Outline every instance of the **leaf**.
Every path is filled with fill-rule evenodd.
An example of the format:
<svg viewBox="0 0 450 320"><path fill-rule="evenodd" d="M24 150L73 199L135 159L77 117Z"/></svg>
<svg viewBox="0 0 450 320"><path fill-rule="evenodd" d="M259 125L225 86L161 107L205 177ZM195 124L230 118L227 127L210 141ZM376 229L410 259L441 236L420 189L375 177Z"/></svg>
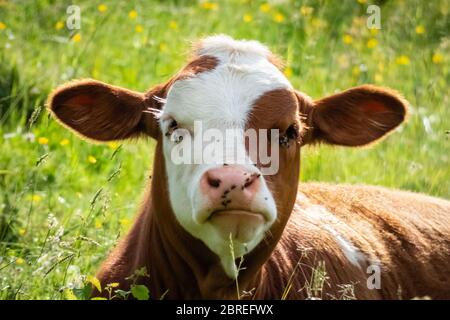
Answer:
<svg viewBox="0 0 450 320"><path fill-rule="evenodd" d="M88 276L87 279L87 281L91 283L101 294L102 291L101 284L99 280L94 276Z"/></svg>
<svg viewBox="0 0 450 320"><path fill-rule="evenodd" d="M87 284L82 288L78 289L76 288L72 289L72 290L76 297L80 300L89 300L91 296L93 290L92 285L88 284Z"/></svg>
<svg viewBox="0 0 450 320"><path fill-rule="evenodd" d="M135 271L135 275L138 277L146 277L150 276L148 275L146 267L145 266L138 269Z"/></svg>
<svg viewBox="0 0 450 320"><path fill-rule="evenodd" d="M65 291L64 289L65 296L67 300L78 300L76 296L71 289L66 289Z"/></svg>
<svg viewBox="0 0 450 320"><path fill-rule="evenodd" d="M136 280L141 277L149 277L149 275L147 272L147 271L146 267L142 267L142 268L135 270L134 273L126 278L124 279L128 280L132 280L132 281L134 284Z"/></svg>
<svg viewBox="0 0 450 320"><path fill-rule="evenodd" d="M134 297L138 300L148 300L149 298L149 292L148 288L144 285L133 285L131 289L131 292Z"/></svg>
<svg viewBox="0 0 450 320"><path fill-rule="evenodd" d="M115 291L116 294L123 299L127 299L129 294L130 294L130 291L126 291L119 289Z"/></svg>
<svg viewBox="0 0 450 320"><path fill-rule="evenodd" d="M104 297L94 297L92 298L90 299L92 300L108 300Z"/></svg>
<svg viewBox="0 0 450 320"><path fill-rule="evenodd" d="M115 283L109 283L108 286L112 288L118 287L120 284L117 282L113 282Z"/></svg>

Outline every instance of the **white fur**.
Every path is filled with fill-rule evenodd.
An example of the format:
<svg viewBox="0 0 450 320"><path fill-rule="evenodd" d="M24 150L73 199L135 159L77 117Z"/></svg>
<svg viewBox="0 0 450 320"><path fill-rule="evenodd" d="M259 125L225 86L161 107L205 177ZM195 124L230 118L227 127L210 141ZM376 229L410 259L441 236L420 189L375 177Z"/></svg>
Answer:
<svg viewBox="0 0 450 320"><path fill-rule="evenodd" d="M249 64L253 64L256 57L258 57L267 60L270 54L270 50L265 46L258 42L253 40L243 40L237 41L226 35L217 35L208 37L200 41L200 45L195 53L198 55L207 55L217 57L224 63Z"/></svg>
<svg viewBox="0 0 450 320"><path fill-rule="evenodd" d="M333 235L336 241L339 245L344 255L353 265L358 267L362 269L360 262L366 261L364 255L360 252L358 248L355 247L351 241L347 239L336 231L331 225L324 225L324 228L332 235Z"/></svg>
<svg viewBox="0 0 450 320"><path fill-rule="evenodd" d="M174 118L180 126L192 132L194 120L202 120L204 130L215 128L221 131L228 129L244 130L254 102L265 93L276 89L291 88L290 83L276 67L268 61L269 49L254 41L237 41L225 36L214 36L203 40L201 45L197 50L197 55L207 55L217 57L220 63L213 70L200 73L190 78L176 81L169 90L161 119L161 128L164 134L170 118ZM231 257L230 243L222 239L211 222L199 223L208 208L208 201L199 189L200 179L205 172L214 166L205 164L175 165L171 160L171 150L174 145L167 137L163 142L165 160L172 208L180 224L194 236L200 239L215 253L220 257L222 265L227 275L231 278L237 277L235 264ZM270 219L263 230L248 243L233 243L236 258L240 257L256 247L277 216L275 201L264 180L259 192L251 205L253 211L265 213ZM237 147L245 150L244 137ZM248 171L259 172L254 166L247 166Z"/></svg>
<svg viewBox="0 0 450 320"><path fill-rule="evenodd" d="M350 263L362 269L362 263L368 261L367 257L348 239L338 232L336 230L333 226L338 225L344 225L344 222L341 221L324 206L310 203L309 199L299 192L298 200L299 198L302 203L302 207L296 205L296 209L316 221L316 225L324 229L331 234L341 249L344 255Z"/></svg>

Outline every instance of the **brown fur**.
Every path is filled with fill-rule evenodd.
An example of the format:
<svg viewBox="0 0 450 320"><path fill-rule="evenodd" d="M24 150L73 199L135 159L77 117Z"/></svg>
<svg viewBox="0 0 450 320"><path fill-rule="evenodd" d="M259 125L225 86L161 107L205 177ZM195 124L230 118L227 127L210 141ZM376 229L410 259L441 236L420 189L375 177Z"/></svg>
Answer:
<svg viewBox="0 0 450 320"><path fill-rule="evenodd" d="M308 298L311 294L325 298L355 297L362 299L392 299L428 295L434 298L450 298L450 252L449 202L417 194L363 186L333 186L322 184L300 184L300 193L297 193L301 145L321 141L335 144L357 146L369 143L387 134L403 121L406 114L406 102L394 92L370 86L361 86L314 102L303 93L280 90L269 92L256 101L248 123L250 128L278 128L282 132L295 123L303 135L298 141L291 141L288 148L280 150L280 171L275 176L265 177L277 203L278 218L263 241L251 252L244 257L243 268L238 279L241 290L253 292L246 298L267 299L278 299L282 297L293 299ZM98 274L103 286L118 281L122 289L128 290L130 283L126 278L139 268L146 267L150 277L138 280L149 287L152 298L187 299L211 298L216 299L236 299L236 282L226 276L217 256L210 251L203 242L193 237L180 226L170 206L162 146L162 138L154 115L142 114L143 109L162 107L154 97L165 98L168 89L177 80L214 69L218 62L214 57L201 56L193 58L184 69L167 82L157 86L145 94L137 93L90 80L70 84L56 90L49 100L49 106L54 115L65 125L89 138L103 141L130 137L144 132L157 140L151 186L146 191L143 204L131 230L104 262ZM321 290L309 292L307 288L318 262L323 262L328 279ZM379 263L382 271L381 290L369 290L366 285L368 264ZM351 263L344 253L336 234L345 239L356 248L362 257L359 267ZM343 294L343 285L350 285L354 293Z"/></svg>
<svg viewBox="0 0 450 320"><path fill-rule="evenodd" d="M369 144L388 134L406 119L407 111L406 107L408 103L401 95L394 91L389 89L376 87L372 85L362 85L327 97L314 102L302 93L297 92L297 96L301 104L301 111L305 116L311 129L308 135L309 138L308 143L322 142L339 145L350 146L359 146Z"/></svg>
<svg viewBox="0 0 450 320"><path fill-rule="evenodd" d="M84 80L73 81L55 90L48 99L48 103L54 116L64 125L72 129L83 136L100 141L107 141L132 137L142 132L140 123L142 112L145 108L145 102L143 94L106 84L98 81L88 79Z"/></svg>
<svg viewBox="0 0 450 320"><path fill-rule="evenodd" d="M450 298L450 280L448 276L450 257L450 226L442 221L450 212L450 202L415 193L387 189L379 187L343 185L337 186L324 184L299 184L301 193L297 199L297 205L279 246L288 252L295 252L295 246L312 249L304 260L306 265L303 269L306 273L310 266L321 260L325 261L329 281L324 287L323 298L340 298L338 285L354 283L355 296L360 299L407 299L426 296L436 299ZM360 269L350 264L343 254L334 237L322 227L330 223L336 231L355 245L366 258ZM368 290L366 284L367 277L366 268L369 264L379 262L381 269L381 290ZM323 205L328 210L322 213L305 214L315 204ZM305 283L299 278L294 288L300 289ZM292 261L289 266L282 270L288 274L292 268Z"/></svg>

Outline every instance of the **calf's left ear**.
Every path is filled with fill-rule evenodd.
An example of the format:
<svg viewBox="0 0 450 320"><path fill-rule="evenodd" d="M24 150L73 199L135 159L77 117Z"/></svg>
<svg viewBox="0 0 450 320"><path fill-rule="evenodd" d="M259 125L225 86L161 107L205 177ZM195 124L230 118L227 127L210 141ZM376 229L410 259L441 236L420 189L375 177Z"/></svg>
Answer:
<svg viewBox="0 0 450 320"><path fill-rule="evenodd" d="M368 144L381 138L394 129L405 120L408 103L398 94L391 90L377 87L370 85L362 85L315 101L313 107L309 109L308 116L310 125L312 130L311 135L312 141L320 141L331 144L347 146L360 146Z"/></svg>
<svg viewBox="0 0 450 320"><path fill-rule="evenodd" d="M146 133L155 138L158 133L158 126L153 114L144 111L152 107L153 100L149 99L147 95L97 81L88 79L71 82L56 89L50 96L47 104L50 111L62 124L85 137L97 141L108 141L124 139Z"/></svg>

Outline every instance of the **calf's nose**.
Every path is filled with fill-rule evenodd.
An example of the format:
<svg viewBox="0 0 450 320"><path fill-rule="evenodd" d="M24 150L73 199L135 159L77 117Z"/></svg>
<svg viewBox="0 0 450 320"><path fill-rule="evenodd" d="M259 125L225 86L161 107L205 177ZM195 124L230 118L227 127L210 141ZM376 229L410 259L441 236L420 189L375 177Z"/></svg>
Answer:
<svg viewBox="0 0 450 320"><path fill-rule="evenodd" d="M249 170L242 166L238 165L224 165L224 166L211 169L205 172L202 177L200 183L200 188L202 192L210 201L213 207L219 209L230 207L242 209L249 208L250 204L260 187L260 174Z"/></svg>

